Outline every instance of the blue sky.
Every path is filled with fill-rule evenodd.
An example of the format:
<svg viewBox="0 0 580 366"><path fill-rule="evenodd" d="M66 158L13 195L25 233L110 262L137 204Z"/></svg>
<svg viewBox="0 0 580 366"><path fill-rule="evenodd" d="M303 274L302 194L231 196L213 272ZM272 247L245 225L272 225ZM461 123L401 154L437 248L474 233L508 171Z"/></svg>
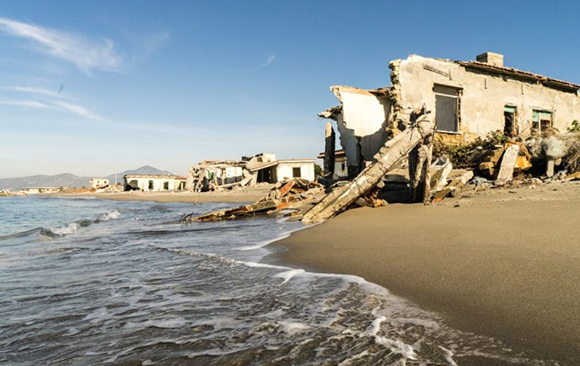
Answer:
<svg viewBox="0 0 580 366"><path fill-rule="evenodd" d="M0 178L68 172L86 176L99 176L148 164L184 175L192 164L204 159L236 158L261 152L273 152L284 158L313 157L323 149L324 123L316 114L337 103L328 86L349 85L370 88L390 85L388 61L412 54L468 61L486 50L504 53L506 65L580 83L578 64L580 58L579 3L574 1L288 1L16 1L0 0Z"/></svg>

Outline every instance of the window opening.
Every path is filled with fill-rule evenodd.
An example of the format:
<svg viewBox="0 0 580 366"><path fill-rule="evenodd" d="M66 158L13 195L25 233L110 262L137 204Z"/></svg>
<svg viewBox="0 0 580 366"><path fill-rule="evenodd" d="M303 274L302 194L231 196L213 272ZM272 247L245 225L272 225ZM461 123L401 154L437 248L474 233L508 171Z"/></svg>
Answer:
<svg viewBox="0 0 580 366"><path fill-rule="evenodd" d="M437 128L438 131L449 132L458 132L459 128L459 122L460 90L456 88L440 85L435 85L433 89L435 93L435 106L436 112L435 116Z"/></svg>
<svg viewBox="0 0 580 366"><path fill-rule="evenodd" d="M296 167L292 169L293 173L293 177L296 178L300 178L301 176L301 171L300 167Z"/></svg>
<svg viewBox="0 0 580 366"><path fill-rule="evenodd" d="M541 135L545 133L552 127L553 123L552 113L548 111L538 110L533 110L532 123L532 135Z"/></svg>
<svg viewBox="0 0 580 366"><path fill-rule="evenodd" d="M517 136L518 133L516 123L516 107L506 105L504 108L504 134L507 136Z"/></svg>

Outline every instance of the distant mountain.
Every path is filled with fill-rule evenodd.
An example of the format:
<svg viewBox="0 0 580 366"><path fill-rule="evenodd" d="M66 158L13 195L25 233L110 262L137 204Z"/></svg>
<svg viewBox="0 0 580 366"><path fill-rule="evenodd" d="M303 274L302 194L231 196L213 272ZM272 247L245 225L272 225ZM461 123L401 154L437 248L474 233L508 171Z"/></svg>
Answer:
<svg viewBox="0 0 580 366"><path fill-rule="evenodd" d="M53 175L52 176L46 175L37 175L25 177L0 179L0 189L19 190L28 187L76 187L89 186L89 178L76 176L68 173Z"/></svg>
<svg viewBox="0 0 580 366"><path fill-rule="evenodd" d="M154 167L146 165L134 170L127 170L116 174L118 183L121 183L124 175L131 174L140 174L163 175L173 175L170 171L160 170ZM113 184L115 183L115 174L110 175L105 178L108 178L110 183Z"/></svg>
<svg viewBox="0 0 580 366"><path fill-rule="evenodd" d="M37 175L25 177L0 179L0 189L19 190L28 187L71 187L80 188L84 186L89 188L89 179L94 177L82 177L67 173L49 176L50 175ZM123 176L127 174L147 174L162 175L173 174L168 171L162 170L149 166L144 166L137 169L125 171L117 173L117 182L122 184ZM115 183L115 174L112 174L106 177L111 183Z"/></svg>

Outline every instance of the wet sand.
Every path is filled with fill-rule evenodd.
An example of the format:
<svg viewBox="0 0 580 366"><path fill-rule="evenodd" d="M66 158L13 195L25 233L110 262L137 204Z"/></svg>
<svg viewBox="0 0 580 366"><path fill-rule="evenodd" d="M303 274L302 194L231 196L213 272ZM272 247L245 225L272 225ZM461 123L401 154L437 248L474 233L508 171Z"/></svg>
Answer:
<svg viewBox="0 0 580 366"><path fill-rule="evenodd" d="M162 203L174 202L193 203L205 203L209 202L230 203L236 203L253 202L264 197L271 190L271 185L260 185L260 186L242 189L216 192L204 192L200 193L186 192L143 192L139 191L121 192L88 193L70 194L57 194L60 196L72 197L81 196L89 196L112 200L129 201L154 201Z"/></svg>
<svg viewBox="0 0 580 366"><path fill-rule="evenodd" d="M296 233L274 244L288 249L281 254L281 261L286 264L333 273L354 274L385 287L395 294L411 300L422 307L442 314L450 326L507 341L511 346L533 350L540 358L559 360L562 365L580 365L580 182L555 183L534 188L505 189L466 193L461 198L445 200L442 204L429 206L402 204L391 204L378 209L364 208L348 211L325 223ZM457 360L459 365L492 365L479 361Z"/></svg>

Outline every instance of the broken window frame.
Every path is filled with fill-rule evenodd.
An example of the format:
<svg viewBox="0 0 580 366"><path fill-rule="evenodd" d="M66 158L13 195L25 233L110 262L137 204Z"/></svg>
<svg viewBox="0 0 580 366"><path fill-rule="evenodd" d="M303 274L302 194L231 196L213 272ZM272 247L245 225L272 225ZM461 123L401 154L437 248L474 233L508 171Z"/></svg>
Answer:
<svg viewBox="0 0 580 366"><path fill-rule="evenodd" d="M433 90L435 98L435 114L436 126L437 132L444 133L454 134L458 134L460 129L461 123L461 96L464 89L453 86L435 83L433 87ZM437 97L455 99L456 103L455 108L455 126L453 130L440 129L439 124L437 120Z"/></svg>
<svg viewBox="0 0 580 366"><path fill-rule="evenodd" d="M517 136L519 133L519 127L517 122L517 118L518 114L517 106L509 104L505 104L503 109L504 113L504 135L508 135L506 128L506 126L505 121L507 117L506 114L511 114L512 116L512 130L510 135L508 136Z"/></svg>
<svg viewBox="0 0 580 366"><path fill-rule="evenodd" d="M538 109L534 108L532 111L532 117L531 134L534 135L540 136L544 133L546 129L552 128L554 121L554 115L552 111L544 109Z"/></svg>

